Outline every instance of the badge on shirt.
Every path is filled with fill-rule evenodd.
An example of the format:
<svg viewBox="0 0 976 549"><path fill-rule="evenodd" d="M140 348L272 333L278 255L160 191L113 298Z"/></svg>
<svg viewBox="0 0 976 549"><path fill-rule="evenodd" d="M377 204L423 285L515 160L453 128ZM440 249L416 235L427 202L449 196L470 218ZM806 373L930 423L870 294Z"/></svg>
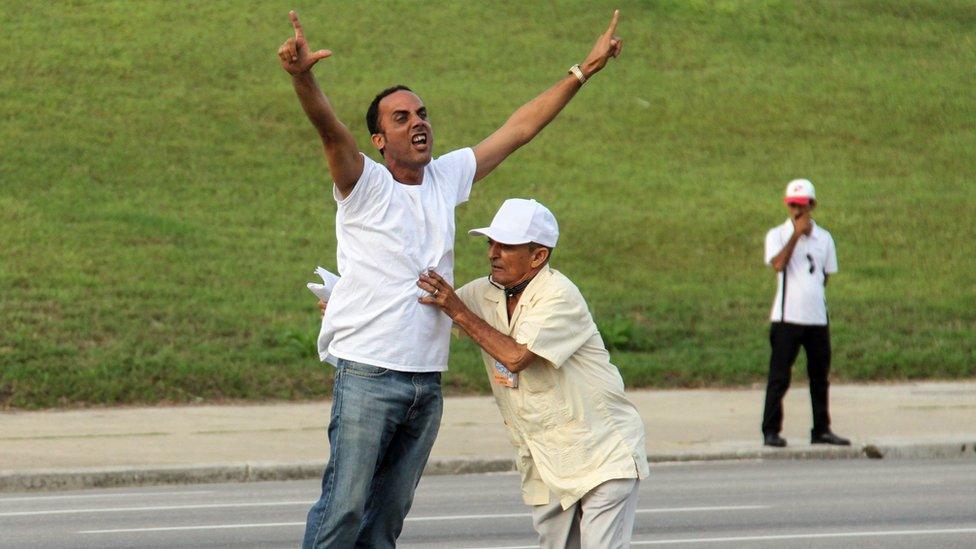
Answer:
<svg viewBox="0 0 976 549"><path fill-rule="evenodd" d="M511 388L518 388L518 374L514 372L510 372L506 367L496 360L494 364L493 380L500 385Z"/></svg>

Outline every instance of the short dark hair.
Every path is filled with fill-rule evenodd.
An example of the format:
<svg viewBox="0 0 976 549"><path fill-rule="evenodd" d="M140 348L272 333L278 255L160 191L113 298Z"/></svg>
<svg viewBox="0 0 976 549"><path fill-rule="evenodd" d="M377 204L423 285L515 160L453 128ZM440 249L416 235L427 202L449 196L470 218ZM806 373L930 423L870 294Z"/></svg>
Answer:
<svg viewBox="0 0 976 549"><path fill-rule="evenodd" d="M410 88L404 85L395 85L384 90L375 96L368 109L366 115L366 123L368 131L372 135L380 132L378 114L378 106L382 99L398 91L405 91L414 92Z"/></svg>

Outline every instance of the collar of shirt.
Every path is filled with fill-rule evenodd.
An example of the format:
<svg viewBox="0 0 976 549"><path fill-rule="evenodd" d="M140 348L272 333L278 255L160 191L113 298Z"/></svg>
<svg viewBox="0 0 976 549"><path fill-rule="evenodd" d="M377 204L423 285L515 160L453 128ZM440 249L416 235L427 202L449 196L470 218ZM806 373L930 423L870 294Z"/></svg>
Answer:
<svg viewBox="0 0 976 549"><path fill-rule="evenodd" d="M519 304L530 302L539 288L544 285L544 280L549 278L552 274L551 267L547 264L532 280L520 294ZM505 303L505 294L503 290L498 289L498 291L486 292L483 297L487 300L496 303Z"/></svg>
<svg viewBox="0 0 976 549"><path fill-rule="evenodd" d="M495 288L494 291L489 291L484 294L484 299L495 304L495 311L502 324L507 326L509 331L510 336L519 318L521 310L525 308L535 300L540 288L543 288L552 275L551 267L547 264L537 274L521 293L519 300L510 318L507 309L507 302L504 290Z"/></svg>

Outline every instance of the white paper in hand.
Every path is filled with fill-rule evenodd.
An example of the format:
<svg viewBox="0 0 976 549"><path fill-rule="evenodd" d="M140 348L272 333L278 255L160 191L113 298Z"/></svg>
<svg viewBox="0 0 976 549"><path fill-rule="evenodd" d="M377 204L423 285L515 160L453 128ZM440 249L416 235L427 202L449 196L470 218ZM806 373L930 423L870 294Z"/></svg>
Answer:
<svg viewBox="0 0 976 549"><path fill-rule="evenodd" d="M311 282L307 284L308 289L320 299L324 301L328 302L335 284L339 281L339 276L319 266L313 271L323 280L323 284L315 283Z"/></svg>

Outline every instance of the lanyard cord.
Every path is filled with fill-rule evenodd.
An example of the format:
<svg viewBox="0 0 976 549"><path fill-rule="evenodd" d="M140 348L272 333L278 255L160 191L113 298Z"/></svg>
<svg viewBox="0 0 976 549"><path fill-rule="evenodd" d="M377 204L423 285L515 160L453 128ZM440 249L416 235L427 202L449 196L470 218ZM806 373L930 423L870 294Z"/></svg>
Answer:
<svg viewBox="0 0 976 549"><path fill-rule="evenodd" d="M490 275L489 275L488 279L491 284L505 293L506 298L510 299L521 294L524 290L534 278L530 278L522 282L511 287L507 288L498 284L493 281Z"/></svg>

